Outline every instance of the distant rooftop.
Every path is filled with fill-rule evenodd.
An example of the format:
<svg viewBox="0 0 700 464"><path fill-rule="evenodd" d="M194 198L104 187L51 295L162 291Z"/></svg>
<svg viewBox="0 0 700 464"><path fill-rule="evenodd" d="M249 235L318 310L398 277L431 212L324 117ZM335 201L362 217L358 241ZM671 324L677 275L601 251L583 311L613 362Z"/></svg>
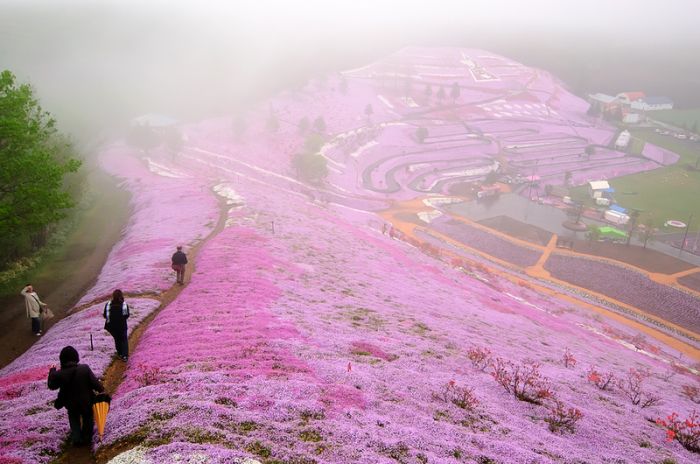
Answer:
<svg viewBox="0 0 700 464"><path fill-rule="evenodd" d="M646 97L642 99L643 102L652 105L669 104L673 104L674 102L670 98L661 96L649 96L651 97Z"/></svg>
<svg viewBox="0 0 700 464"><path fill-rule="evenodd" d="M618 98L617 97L601 93L595 93L597 94L593 94L589 95L590 98L594 100L599 101L603 103L610 103L616 100Z"/></svg>

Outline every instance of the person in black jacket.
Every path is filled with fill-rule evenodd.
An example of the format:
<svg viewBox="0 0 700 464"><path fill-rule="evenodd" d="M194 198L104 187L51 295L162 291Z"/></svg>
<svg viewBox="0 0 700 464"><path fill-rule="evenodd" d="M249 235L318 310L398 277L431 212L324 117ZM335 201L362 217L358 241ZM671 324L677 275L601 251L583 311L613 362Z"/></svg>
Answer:
<svg viewBox="0 0 700 464"><path fill-rule="evenodd" d="M119 289L113 291L112 300L106 303L104 308L105 328L113 337L117 354L123 361L128 361L129 349L127 331L127 320L130 314L130 308L124 301L123 292Z"/></svg>
<svg viewBox="0 0 700 464"><path fill-rule="evenodd" d="M182 250L182 246L178 246L176 252L172 256L171 261L172 265L172 269L176 271L176 278L178 284L184 284L185 266L188 262L186 254Z"/></svg>
<svg viewBox="0 0 700 464"><path fill-rule="evenodd" d="M77 350L71 346L66 346L61 351L59 356L60 362L60 370L56 370L55 366L51 367L48 376L48 387L52 390L60 389L54 405L57 409L64 407L68 410L68 416L71 433L71 441L75 446L86 445L92 442L94 423L92 407L92 402L94 395L94 391L103 392L104 388L86 364L78 364L79 358Z"/></svg>

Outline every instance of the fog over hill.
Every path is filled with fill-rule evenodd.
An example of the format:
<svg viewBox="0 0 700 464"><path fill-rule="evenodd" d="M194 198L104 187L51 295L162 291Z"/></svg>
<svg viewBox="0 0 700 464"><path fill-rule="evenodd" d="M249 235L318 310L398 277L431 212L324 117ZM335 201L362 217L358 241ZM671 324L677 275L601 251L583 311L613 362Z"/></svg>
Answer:
<svg viewBox="0 0 700 464"><path fill-rule="evenodd" d="M210 114L228 114L289 86L298 86L316 74L334 72L382 58L405 46L459 46L485 49L552 72L566 82L575 93L640 90L672 97L679 107L700 106L700 65L693 57L700 43L700 34L692 23L697 3L684 0L672 2L672 8L660 2L588 2L577 6L552 1L510 2L368 2L260 2L118 1L94 2L81 0L56 2L34 1L0 1L0 54L2 65L34 84L43 103L67 129L84 135L102 126L122 123L133 115L151 111L171 113L185 119L197 119Z"/></svg>

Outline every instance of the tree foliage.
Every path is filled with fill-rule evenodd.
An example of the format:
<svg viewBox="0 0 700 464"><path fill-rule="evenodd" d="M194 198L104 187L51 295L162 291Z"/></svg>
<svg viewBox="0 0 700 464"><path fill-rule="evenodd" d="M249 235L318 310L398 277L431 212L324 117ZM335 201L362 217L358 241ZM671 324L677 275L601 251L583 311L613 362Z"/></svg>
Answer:
<svg viewBox="0 0 700 464"><path fill-rule="evenodd" d="M319 152L323 144L324 140L322 136L318 134L310 134L305 140L302 152L295 155L292 160L292 165L297 173L297 176L311 183L319 183L328 175L327 160Z"/></svg>
<svg viewBox="0 0 700 464"><path fill-rule="evenodd" d="M58 132L54 118L41 108L30 85L16 83L16 77L9 71L3 71L0 75L0 249L4 251L0 257L0 262L6 262L21 256L42 243L36 237L45 237L46 228L64 217L68 208L74 207L74 200L68 191L65 179L67 174L77 172L82 162L74 158L74 151L70 142Z"/></svg>
<svg viewBox="0 0 700 464"><path fill-rule="evenodd" d="M322 116L318 116L315 120L313 125L315 130L320 133L321 133L325 132L326 128L326 124L324 119Z"/></svg>
<svg viewBox="0 0 700 464"><path fill-rule="evenodd" d="M421 126L416 129L415 134L416 137L419 142L419 143L423 143L426 138L428 137L429 133L427 128Z"/></svg>
<svg viewBox="0 0 700 464"><path fill-rule="evenodd" d="M461 91L459 84L456 82L454 82L451 89L450 95L453 101L453 104L460 97Z"/></svg>

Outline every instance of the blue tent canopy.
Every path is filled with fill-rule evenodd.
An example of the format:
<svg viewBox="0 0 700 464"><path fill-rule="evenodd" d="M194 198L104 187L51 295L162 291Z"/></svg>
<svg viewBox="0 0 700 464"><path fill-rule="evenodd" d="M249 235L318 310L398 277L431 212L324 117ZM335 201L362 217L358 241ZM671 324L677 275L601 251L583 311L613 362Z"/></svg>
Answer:
<svg viewBox="0 0 700 464"><path fill-rule="evenodd" d="M627 213L627 209L616 204L609 206L609 209L617 212L625 214Z"/></svg>

